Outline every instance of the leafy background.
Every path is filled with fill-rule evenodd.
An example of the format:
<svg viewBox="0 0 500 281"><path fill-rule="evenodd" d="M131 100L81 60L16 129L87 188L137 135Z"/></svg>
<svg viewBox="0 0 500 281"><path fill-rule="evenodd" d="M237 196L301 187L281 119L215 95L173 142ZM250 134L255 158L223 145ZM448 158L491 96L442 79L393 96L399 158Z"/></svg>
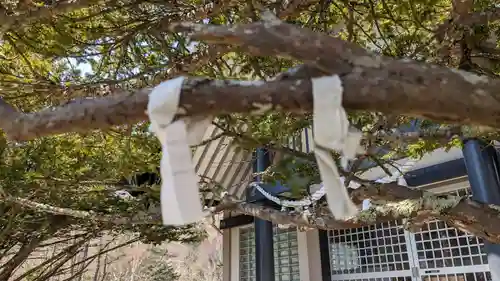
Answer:
<svg viewBox="0 0 500 281"><path fill-rule="evenodd" d="M235 48L224 48L191 41L183 35L167 31L170 23L184 21L226 25L258 21L262 7L272 10L284 21L356 43L374 52L397 58L405 58L497 76L499 71L497 37L500 32L498 22L477 25L465 31L456 26L443 33L439 28L446 25L453 16L452 1L447 0L287 1L226 1L182 0L173 1L119 0L23 1L1 1L0 86L2 98L24 111L34 111L70 102L76 98L106 96L118 88L139 89L179 75L203 76L220 79L269 79L300 63L289 59L247 56ZM9 142L0 134L0 186L5 199L0 205L0 250L4 258L0 271L0 280L7 280L26 259L49 240L73 241L73 252L81 251L87 242L105 235L131 235L143 242L159 244L165 241L196 242L204 238L205 234L199 226L173 227L129 223L119 224L47 212L44 208L20 206L18 198L52 206L109 215L118 218L132 218L137 214L147 214L158 201L158 186L128 186L125 181L137 174L157 171L160 148L155 138L147 132L147 124L137 124L102 131L46 137L21 143ZM238 144L249 150L263 145L292 156L280 162L266 173L267 178L288 181L294 190L294 196L301 197L307 184L318 181L317 169L310 155L287 149L283 140L299 135L303 129L311 126L311 115L300 116L283 113L271 113L261 116L224 115L217 118L217 126L223 129L226 135L237 136ZM426 136L397 140L381 137L387 132L416 120L403 116L385 116L379 113L349 112L351 123L366 133L365 145L369 153L359 160L357 166L368 159L374 166L389 163L395 158L407 156L417 158L436 148L460 146L459 138L437 134L450 125L417 120ZM29 280L44 280L50 277L49 268L69 257L71 251L49 264L36 268ZM124 200L114 196L114 191L127 188L144 191L136 200ZM474 128L462 128L461 135L477 135L487 141L499 138L496 132L480 133ZM471 12L495 9L496 1L475 0ZM386 150L384 157L377 153L381 146ZM241 130L242 124L249 125L245 131Z"/></svg>

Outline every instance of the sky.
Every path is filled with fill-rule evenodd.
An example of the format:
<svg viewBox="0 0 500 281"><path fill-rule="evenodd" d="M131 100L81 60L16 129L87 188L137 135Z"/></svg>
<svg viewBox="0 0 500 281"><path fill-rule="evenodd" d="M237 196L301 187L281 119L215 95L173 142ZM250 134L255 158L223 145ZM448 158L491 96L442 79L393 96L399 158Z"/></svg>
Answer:
<svg viewBox="0 0 500 281"><path fill-rule="evenodd" d="M69 58L71 64L75 65L85 76L86 73L91 74L92 72L91 65L87 63L78 63L76 59L72 58ZM188 51L191 53L195 52L197 49L198 42L194 41L192 41L187 47ZM207 24L209 23L209 19L203 19L202 22L203 24ZM171 45L175 48L178 44L178 42L175 42Z"/></svg>
<svg viewBox="0 0 500 281"><path fill-rule="evenodd" d="M75 66L76 66L76 68L80 70L84 75L87 73L92 73L91 65L88 63L78 63L76 59L72 58L69 58L70 63Z"/></svg>

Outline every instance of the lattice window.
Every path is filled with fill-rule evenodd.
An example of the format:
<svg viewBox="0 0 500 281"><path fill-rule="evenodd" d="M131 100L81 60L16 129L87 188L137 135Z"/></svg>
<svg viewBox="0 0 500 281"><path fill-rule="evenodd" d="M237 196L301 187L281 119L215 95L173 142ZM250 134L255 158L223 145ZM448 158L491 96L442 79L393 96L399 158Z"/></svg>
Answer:
<svg viewBox="0 0 500 281"><path fill-rule="evenodd" d="M296 228L284 229L275 227L274 232L274 254L275 276L275 281L300 281L299 268L299 259ZM255 281L255 236L253 227L240 228L240 256L239 261L240 277L240 281Z"/></svg>
<svg viewBox="0 0 500 281"><path fill-rule="evenodd" d="M332 274L332 280L339 281L389 281L398 280L441 281L492 281L488 265L487 257L482 240L474 236L462 232L442 221L437 220L426 223L420 232L413 233L405 232L400 223L392 222L353 229L331 231L329 236ZM469 195L471 190L465 189L451 193L460 196Z"/></svg>
<svg viewBox="0 0 500 281"><path fill-rule="evenodd" d="M426 224L421 231L415 233L415 242L420 269L427 269L479 265L488 265L487 256L482 239L476 237L465 233L447 225L445 222L436 220ZM470 189L462 189L453 193L458 196L470 195ZM455 279L458 280L470 280L468 279Z"/></svg>
<svg viewBox="0 0 500 281"><path fill-rule="evenodd" d="M407 277L390 277L372 278L353 279L335 279L335 281L412 281L410 276L405 276ZM433 279L432 281L434 281Z"/></svg>
<svg viewBox="0 0 500 281"><path fill-rule="evenodd" d="M484 245L481 239L458 230L453 227L448 226L444 221L434 221L427 224L426 229L419 232L415 233L415 241L419 263L419 267L423 269L428 269L448 267L467 266L488 264L487 255L484 249Z"/></svg>
<svg viewBox="0 0 500 281"><path fill-rule="evenodd" d="M398 222L389 222L381 224L352 229L338 230L330 231L329 239L330 241L330 251L332 275L341 274L379 272L410 270L410 266L404 230Z"/></svg>
<svg viewBox="0 0 500 281"><path fill-rule="evenodd" d="M253 228L239 228L239 239L240 237L239 246L239 265L240 279L238 280L245 281L250 281L255 280L255 248L254 233Z"/></svg>
<svg viewBox="0 0 500 281"><path fill-rule="evenodd" d="M491 273L487 272L476 272L474 273L464 273L450 274L428 275L422 276L422 281L492 281Z"/></svg>

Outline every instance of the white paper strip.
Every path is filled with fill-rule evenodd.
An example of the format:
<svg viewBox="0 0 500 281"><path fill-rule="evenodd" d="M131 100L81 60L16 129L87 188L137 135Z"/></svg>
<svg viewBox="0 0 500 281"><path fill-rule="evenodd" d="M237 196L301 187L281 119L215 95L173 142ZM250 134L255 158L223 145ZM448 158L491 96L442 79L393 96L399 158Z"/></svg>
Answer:
<svg viewBox="0 0 500 281"><path fill-rule="evenodd" d="M342 106L342 100L343 90L340 79L337 75L312 79L313 97L313 103L314 109L313 116L314 136L315 146L314 150L321 178L325 187L327 202L333 216L339 219L346 219L354 216L359 212L357 208L350 198L346 188L340 178L334 158L330 155L330 150L336 150L342 153L343 157L343 166L347 166L347 160L354 158L359 149L359 145L361 138L361 133L350 130L347 116Z"/></svg>
<svg viewBox="0 0 500 281"><path fill-rule="evenodd" d="M162 146L162 154L160 172L162 180L161 193L161 206L163 222L166 225L182 225L196 222L204 217L200 200L198 181L192 161L192 155L189 145L201 142L204 133L211 121L210 117L202 120L201 118L180 120L171 123L177 111L184 78L180 77L162 83L153 89L149 98L148 113L151 124L151 129L156 135Z"/></svg>

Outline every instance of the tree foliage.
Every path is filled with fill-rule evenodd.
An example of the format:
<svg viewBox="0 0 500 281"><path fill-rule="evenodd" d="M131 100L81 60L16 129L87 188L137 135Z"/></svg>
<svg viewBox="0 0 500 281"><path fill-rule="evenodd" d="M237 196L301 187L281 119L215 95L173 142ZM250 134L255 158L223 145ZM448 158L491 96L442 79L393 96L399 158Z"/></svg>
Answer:
<svg viewBox="0 0 500 281"><path fill-rule="evenodd" d="M150 206L158 204L159 190L155 185L133 187L144 192L137 200L124 200L115 196L114 191L128 188L124 180L141 173L157 171L160 149L155 137L148 133L143 102L130 106L136 111L119 114L112 108L98 116L92 111L69 111L65 129L50 114L51 109L89 107L108 97L125 97L147 95L146 89L156 85L161 81L181 75L223 80L274 80L276 88L266 88L258 98L281 101L283 110L274 110L262 115L245 114L250 110L241 105L232 113L230 101L224 104L224 95L237 101L250 87L233 88L242 92L207 94L198 99L198 107L212 113L220 111L215 123L223 131L222 135L234 137L240 146L250 150L262 146L289 156L266 172L266 179L288 181L299 197L304 196L305 186L318 181L317 169L311 155L288 148L284 141L301 133L312 125L311 113L301 114L286 109L302 109L296 97L311 101L305 85L293 94L282 90L305 74L290 69L309 69L305 77L327 72L340 74L346 82L346 105L351 123L365 133L363 144L368 151L352 164L356 168L344 174L354 179L361 171L367 159L378 165L390 164L395 158L406 157L418 158L435 148L461 146L460 137L478 137L488 142L498 138L498 97L492 90L499 85L500 55L498 44L500 9L493 0L460 0L276 1L114 0L38 1L1 1L0 27L0 125L6 134L0 136L0 187L2 191L0 245L4 256L11 251L20 258L11 259L0 268L0 279L7 277L28 257L22 258L23 249L41 247L46 239L65 236L72 231L82 231L82 239L96 238L105 233L134 232L144 241L157 243L166 240L194 241L201 237L198 229L192 226L176 228L158 226ZM409 193L389 185L381 187L367 184L361 197L380 197L391 202L420 198L421 194ZM333 53L316 54L290 42L298 38L306 43L311 30L327 37L318 37L316 47ZM477 213L489 207L454 202L431 216L440 217L451 207ZM363 49L369 50L372 57L383 58L379 66L362 68L353 58L364 56ZM283 23L275 30L261 21L264 10L271 10ZM419 122L421 131L416 136L393 131L412 122ZM315 219L304 222L282 212L280 218L305 226L326 227ZM474 93L452 92L472 77L482 82L461 89L473 89ZM262 216L254 206L236 203L240 211ZM237 30L274 30L254 38ZM13 107L25 112L46 111L47 115L14 115ZM28 121L42 126L48 132L30 131ZM206 84L194 84L191 93L202 93ZM489 208L482 219L498 216L494 209ZM97 125L84 128L83 124L108 122L111 128ZM447 69L458 69L479 75L474 77ZM381 147L390 152L383 157L376 153ZM389 192L396 189L403 195L390 197ZM214 106L205 105L209 98L216 102ZM196 23L200 26L176 24L180 22ZM301 162L290 170L290 161ZM407 218L419 213L413 208ZM355 74L366 73L365 80ZM367 94L363 85L371 85ZM333 226L346 227L336 221ZM425 209L433 204L418 205Z"/></svg>

